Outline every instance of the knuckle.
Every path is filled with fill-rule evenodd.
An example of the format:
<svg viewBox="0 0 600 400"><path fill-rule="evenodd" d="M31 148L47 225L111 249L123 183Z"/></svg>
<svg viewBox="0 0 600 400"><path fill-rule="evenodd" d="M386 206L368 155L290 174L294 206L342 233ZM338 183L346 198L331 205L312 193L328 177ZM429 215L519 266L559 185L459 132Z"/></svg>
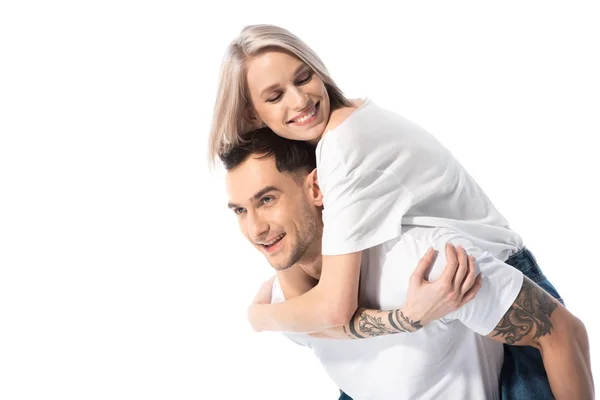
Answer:
<svg viewBox="0 0 600 400"><path fill-rule="evenodd" d="M454 300L450 302L452 308L456 309L460 308L461 304L461 301L457 300Z"/></svg>
<svg viewBox="0 0 600 400"><path fill-rule="evenodd" d="M454 291L453 291L446 296L446 301L451 303L453 304L457 302L460 298L460 296Z"/></svg>
<svg viewBox="0 0 600 400"><path fill-rule="evenodd" d="M451 283L447 281L446 281L442 283L441 287L441 291L444 293L449 294L453 292L453 287Z"/></svg>

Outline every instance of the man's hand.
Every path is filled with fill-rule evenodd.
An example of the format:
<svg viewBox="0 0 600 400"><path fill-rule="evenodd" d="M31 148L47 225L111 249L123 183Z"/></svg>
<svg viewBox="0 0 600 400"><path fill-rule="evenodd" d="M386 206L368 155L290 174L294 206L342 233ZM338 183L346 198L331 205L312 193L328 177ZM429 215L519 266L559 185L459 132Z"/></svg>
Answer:
<svg viewBox="0 0 600 400"><path fill-rule="evenodd" d="M446 247L447 263L441 277L434 282L430 282L424 277L435 259L435 251L431 248L420 261L410 279L407 297L400 316L400 323L409 330L416 330L429 323L445 316L451 312L455 311L473 299L481 287L481 275L476 275L476 266L474 257L467 255L464 249L460 246L456 249L450 242Z"/></svg>

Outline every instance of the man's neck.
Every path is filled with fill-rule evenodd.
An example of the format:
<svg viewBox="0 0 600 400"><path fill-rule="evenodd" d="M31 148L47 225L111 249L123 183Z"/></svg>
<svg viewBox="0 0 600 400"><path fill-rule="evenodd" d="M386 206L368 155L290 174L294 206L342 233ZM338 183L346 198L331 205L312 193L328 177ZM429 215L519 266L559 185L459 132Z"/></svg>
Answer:
<svg viewBox="0 0 600 400"><path fill-rule="evenodd" d="M292 298L302 294L313 288L317 284L321 274L321 248L320 244L313 249L307 249L301 260L288 269L277 272L278 279L282 290L286 299Z"/></svg>
<svg viewBox="0 0 600 400"><path fill-rule="evenodd" d="M319 280L321 275L322 259L321 248L321 244L319 241L318 245L310 246L305 252L301 260L300 260L294 265L301 269L308 275L314 279Z"/></svg>

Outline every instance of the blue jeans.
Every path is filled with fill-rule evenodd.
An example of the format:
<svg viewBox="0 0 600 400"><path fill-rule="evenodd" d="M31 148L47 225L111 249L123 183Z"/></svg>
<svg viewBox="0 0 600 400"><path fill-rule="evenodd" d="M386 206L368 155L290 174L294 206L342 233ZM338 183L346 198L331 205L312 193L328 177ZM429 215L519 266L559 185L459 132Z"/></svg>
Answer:
<svg viewBox="0 0 600 400"><path fill-rule="evenodd" d="M533 347L504 345L504 358L500 381L501 400L547 400L554 399L539 350ZM525 247L507 259L506 264L513 266L563 304L564 302L554 287L540 270L534 255ZM353 399L342 391L339 400L353 400Z"/></svg>

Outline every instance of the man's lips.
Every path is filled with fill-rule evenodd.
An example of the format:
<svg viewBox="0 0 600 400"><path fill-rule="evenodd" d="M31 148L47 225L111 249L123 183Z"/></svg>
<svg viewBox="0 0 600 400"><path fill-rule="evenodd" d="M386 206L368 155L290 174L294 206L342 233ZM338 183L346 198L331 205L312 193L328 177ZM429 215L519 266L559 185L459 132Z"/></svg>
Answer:
<svg viewBox="0 0 600 400"><path fill-rule="evenodd" d="M270 253L274 252L282 247L282 242L286 235L287 234L283 233L274 238L270 240L265 242L259 243L262 247L265 252Z"/></svg>

